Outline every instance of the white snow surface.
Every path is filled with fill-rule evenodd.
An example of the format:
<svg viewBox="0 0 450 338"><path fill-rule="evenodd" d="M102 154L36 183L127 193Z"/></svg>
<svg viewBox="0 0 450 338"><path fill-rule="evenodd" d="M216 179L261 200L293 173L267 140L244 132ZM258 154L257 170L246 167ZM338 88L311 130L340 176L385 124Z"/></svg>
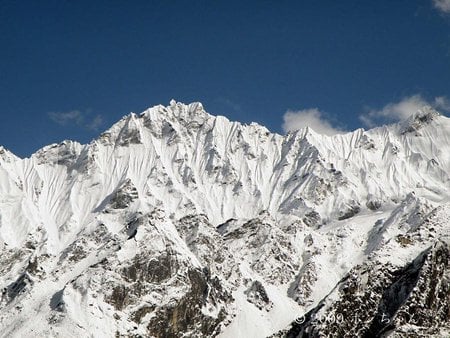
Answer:
<svg viewBox="0 0 450 338"><path fill-rule="evenodd" d="M221 328L220 337L265 337L282 329L325 297L349 270L375 254L399 266L413 258L425 244L399 251L390 239L415 227L418 209L423 215L438 207L447 211L450 204L450 120L427 107L413 114L410 119L397 124L331 136L320 135L308 127L283 136L269 132L265 127L256 124L246 125L208 114L200 103L183 104L172 101L169 106L157 106L140 113L127 115L89 144L84 145L71 141L46 146L28 158L21 159L0 146L0 286L5 290L23 275L30 279L26 288L14 300L0 302L0 337L112 337L118 332L146 335L145 325L152 315L146 314L141 325L135 326L127 316L129 309L118 311L106 301L104 280L96 265L106 258L118 266L144 252L150 260L166 250L169 242L177 256L191 266L201 268L207 265L207 249L189 244L201 235L218 242L233 258L233 263L213 264L209 267L232 292L235 300L229 307L229 323ZM269 309L260 309L246 299L244 279L262 282L272 305ZM127 240L126 226L135 215L152 215L152 227L137 230L134 240ZM183 290L174 287L171 294L153 292L142 297L142 303L165 304ZM205 217L204 223L199 221L194 233L180 234L179 221L190 214ZM79 244L84 253L80 259L71 263L64 257ZM443 216L436 236L447 236L450 230L448 220ZM127 196L125 207L111 207L119 194ZM295 281L300 278L308 291L296 292ZM38 260L38 272L28 273L28 264ZM63 299L64 312L55 311L58 296ZM204 308L204 312L214 317L218 310ZM244 230L254 223L255 230Z"/></svg>

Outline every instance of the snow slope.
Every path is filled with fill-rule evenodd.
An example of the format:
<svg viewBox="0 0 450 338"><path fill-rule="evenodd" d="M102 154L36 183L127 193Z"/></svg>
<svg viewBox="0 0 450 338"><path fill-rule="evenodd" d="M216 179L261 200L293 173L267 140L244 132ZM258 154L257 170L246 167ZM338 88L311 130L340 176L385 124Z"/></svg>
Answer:
<svg viewBox="0 0 450 338"><path fill-rule="evenodd" d="M334 136L321 135L308 128L283 136L272 133L257 124L245 125L208 114L200 103L184 104L172 101L169 106L155 106L138 115L129 114L87 145L67 141L45 147L26 159L20 159L0 146L0 283L3 289L0 305L0 335L6 337L134 336L177 337L182 336L265 337L285 329L300 315L314 309L355 266L375 261L403 266L449 233L448 217L440 217L430 236L414 240L407 236L423 230L428 216L450 206L450 120L426 106L403 122L366 131L361 130ZM392 247L393 239L416 244Z"/></svg>

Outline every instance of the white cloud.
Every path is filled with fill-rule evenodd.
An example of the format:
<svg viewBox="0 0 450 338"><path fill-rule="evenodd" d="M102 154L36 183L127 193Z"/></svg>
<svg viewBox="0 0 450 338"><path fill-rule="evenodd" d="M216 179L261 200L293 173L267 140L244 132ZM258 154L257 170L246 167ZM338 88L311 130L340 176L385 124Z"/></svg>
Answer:
<svg viewBox="0 0 450 338"><path fill-rule="evenodd" d="M60 112L50 112L46 115L54 122L61 126L75 125L85 129L97 131L103 123L103 119L101 115L96 115L92 120L90 117L88 112L82 112L78 110L72 110L74 111Z"/></svg>
<svg viewBox="0 0 450 338"><path fill-rule="evenodd" d="M318 133L328 135L333 135L344 132L342 130L333 127L330 122L323 117L323 113L316 108L312 108L303 110L295 111L288 110L283 117L283 123L282 127L284 132L288 132L306 127L309 127Z"/></svg>
<svg viewBox="0 0 450 338"><path fill-rule="evenodd" d="M96 115L92 121L88 124L86 126L88 129L96 131L100 128L103 123L103 117L100 115Z"/></svg>
<svg viewBox="0 0 450 338"><path fill-rule="evenodd" d="M402 120L407 118L418 110L424 106L429 104L419 95L412 95L414 96L407 97L398 102L385 105L382 109L378 110L371 109L367 114L360 115L360 119L367 127L372 127L378 124L377 122L390 121L397 121Z"/></svg>
<svg viewBox="0 0 450 338"><path fill-rule="evenodd" d="M80 111L76 110L72 111L64 112L49 112L48 115L51 120L56 123L62 126L66 126L66 125L74 123L78 125L82 123L83 119L83 115Z"/></svg>
<svg viewBox="0 0 450 338"><path fill-rule="evenodd" d="M444 96L440 96L442 97L436 97L434 100L434 106L437 110L441 110L445 112L450 112L450 100Z"/></svg>
<svg viewBox="0 0 450 338"><path fill-rule="evenodd" d="M450 111L450 101L444 96L434 98L434 101L428 102L421 95L417 94L412 96L406 97L398 102L386 104L381 110L371 109L366 113L359 116L359 118L364 125L368 127L372 127L387 122L393 122L406 119L411 115L426 106L430 106L438 110L445 111Z"/></svg>
<svg viewBox="0 0 450 338"><path fill-rule="evenodd" d="M434 7L444 13L450 13L450 0L433 0L433 3Z"/></svg>

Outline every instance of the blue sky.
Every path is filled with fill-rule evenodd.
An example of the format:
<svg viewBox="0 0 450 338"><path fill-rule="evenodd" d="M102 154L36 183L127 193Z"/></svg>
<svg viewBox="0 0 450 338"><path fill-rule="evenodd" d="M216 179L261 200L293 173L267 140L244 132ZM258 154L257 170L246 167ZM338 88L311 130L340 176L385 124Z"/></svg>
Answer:
<svg viewBox="0 0 450 338"><path fill-rule="evenodd" d="M172 98L182 102L201 101L209 112L247 123L255 121L278 133L308 124L325 133L368 127L400 119L423 104L430 104L447 113L450 107L450 0L342 1L119 1L82 1L64 0L22 1L0 0L0 144L21 156L27 156L46 144L71 139L86 143L130 111L139 112L150 106L169 103Z"/></svg>

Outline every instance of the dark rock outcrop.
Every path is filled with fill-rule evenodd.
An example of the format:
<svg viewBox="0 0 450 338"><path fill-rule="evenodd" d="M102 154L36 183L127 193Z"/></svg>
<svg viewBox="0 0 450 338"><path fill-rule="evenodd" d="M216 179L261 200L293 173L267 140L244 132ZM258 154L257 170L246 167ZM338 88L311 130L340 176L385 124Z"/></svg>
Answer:
<svg viewBox="0 0 450 338"><path fill-rule="evenodd" d="M389 335L404 337L439 337L443 329L450 330L450 250L447 242L438 241L434 245L417 256L411 263L399 269L390 264L382 264L378 262L356 267L340 282L334 292L338 292L338 299L331 302L326 298L316 307L293 323L290 329L279 335L289 337L383 337Z"/></svg>

